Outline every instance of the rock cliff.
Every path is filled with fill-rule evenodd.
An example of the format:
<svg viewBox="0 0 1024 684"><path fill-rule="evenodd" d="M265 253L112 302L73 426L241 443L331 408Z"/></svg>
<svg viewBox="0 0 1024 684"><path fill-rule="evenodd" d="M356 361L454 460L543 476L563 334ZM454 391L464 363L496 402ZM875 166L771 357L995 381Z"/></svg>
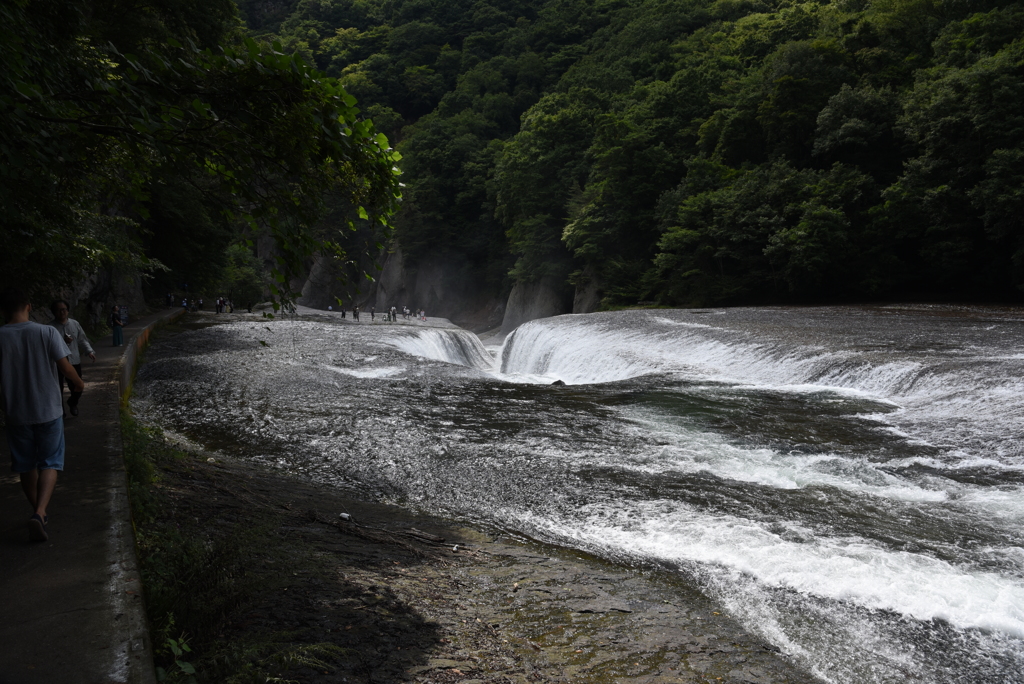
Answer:
<svg viewBox="0 0 1024 684"><path fill-rule="evenodd" d="M506 335L520 325L531 320L568 313L572 310L562 287L556 278L548 277L535 282L529 283L520 282L515 285L510 293L501 326L501 333Z"/></svg>
<svg viewBox="0 0 1024 684"><path fill-rule="evenodd" d="M334 296L340 297L347 308L356 303L365 310L374 305L380 313L394 305L400 310L407 305L412 310L425 310L428 316L447 318L456 324L471 330L484 330L496 328L501 322L505 304L500 292L491 292L477 283L467 267L457 259L433 255L422 258L414 265L409 264L400 247L395 246L391 251L381 254L377 261L382 267L374 282L346 283L338 278L338 269L325 260L315 258L301 290L301 304L315 308L325 308L334 302Z"/></svg>
<svg viewBox="0 0 1024 684"><path fill-rule="evenodd" d="M590 313L596 311L600 304L601 299L600 294L600 285L593 267L589 266L583 271L582 284L577 286L575 296L573 302L572 313Z"/></svg>

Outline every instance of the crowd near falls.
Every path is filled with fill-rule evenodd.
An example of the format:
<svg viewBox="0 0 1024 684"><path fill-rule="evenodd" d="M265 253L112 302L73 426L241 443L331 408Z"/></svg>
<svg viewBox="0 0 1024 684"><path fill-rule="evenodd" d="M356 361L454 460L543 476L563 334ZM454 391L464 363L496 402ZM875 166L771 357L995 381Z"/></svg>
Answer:
<svg viewBox="0 0 1024 684"><path fill-rule="evenodd" d="M598 554L612 561L661 567L695 585L746 627L826 682L1024 682L1024 315L1014 310L921 306L866 308L787 308L630 311L550 318L526 323L494 347L461 329L406 324L360 325L327 316L269 323L240 322L182 333L154 347L136 382L136 409L165 428L207 446L286 469L356 493Z"/></svg>

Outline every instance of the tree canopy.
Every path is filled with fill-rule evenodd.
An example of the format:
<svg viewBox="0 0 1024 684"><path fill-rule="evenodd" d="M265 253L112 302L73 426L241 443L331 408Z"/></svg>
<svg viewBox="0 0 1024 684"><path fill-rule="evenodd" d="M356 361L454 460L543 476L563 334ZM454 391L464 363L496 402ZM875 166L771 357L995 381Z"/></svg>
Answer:
<svg viewBox="0 0 1024 684"><path fill-rule="evenodd" d="M106 259L144 269L152 258L169 263L179 279L215 281L230 242L268 230L280 247L275 282L287 284L311 252L345 253L349 224L384 223L397 206L396 154L381 131L402 151L407 190L393 225L409 265L434 254L460 259L481 286L498 292L516 282L552 277L567 289L595 278L606 307L646 301L687 304L839 300L912 296L1019 300L1024 286L1024 130L1020 105L1024 88L1024 5L1001 0L317 0L124 3L120 0L13 0L0 7L0 49L6 69L0 80L2 273L14 281L62 280Z"/></svg>
<svg viewBox="0 0 1024 684"><path fill-rule="evenodd" d="M87 270L108 262L144 269L152 256L150 246L173 238L175 229L191 235L209 225L252 240L259 231L269 231L277 246L276 280L281 295L311 252L341 252L340 242L329 233L313 230L331 197L350 204L353 217L387 224L399 201L397 153L363 116L345 87L279 46L242 36L231 0L203 3L156 2L141 7L110 0L68 2L15 0L0 5L0 51L5 68L0 78L0 213L5 227L0 234L0 271L5 281L42 289L66 285ZM219 254L227 244L216 239Z"/></svg>

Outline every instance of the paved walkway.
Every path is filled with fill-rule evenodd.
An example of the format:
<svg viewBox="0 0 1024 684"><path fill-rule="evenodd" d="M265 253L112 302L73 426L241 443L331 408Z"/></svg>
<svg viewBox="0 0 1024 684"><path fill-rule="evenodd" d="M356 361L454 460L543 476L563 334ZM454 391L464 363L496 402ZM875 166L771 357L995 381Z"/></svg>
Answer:
<svg viewBox="0 0 1024 684"><path fill-rule="evenodd" d="M98 684L155 682L152 652L144 613L126 490L119 421L121 359L138 335L173 312L166 310L135 322L125 328L126 347L112 348L110 337L93 341L98 356L95 364L83 356L83 373L86 385L78 417L66 417L66 463L49 508L48 542L29 543L26 523L31 512L16 475L10 474L6 437L0 438L0 673L0 684Z"/></svg>

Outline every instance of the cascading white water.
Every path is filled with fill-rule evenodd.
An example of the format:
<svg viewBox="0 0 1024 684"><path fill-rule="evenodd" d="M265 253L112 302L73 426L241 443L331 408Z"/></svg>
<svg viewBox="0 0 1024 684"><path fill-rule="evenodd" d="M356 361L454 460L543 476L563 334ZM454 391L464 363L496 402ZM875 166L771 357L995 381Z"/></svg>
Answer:
<svg viewBox="0 0 1024 684"><path fill-rule="evenodd" d="M392 346L411 355L487 371L493 370L494 361L476 335L460 329L422 328L398 334L389 341Z"/></svg>
<svg viewBox="0 0 1024 684"><path fill-rule="evenodd" d="M818 329L802 336L780 336L748 326L716 325L690 320L698 317L678 312L629 312L625 314L556 317L525 323L506 339L500 354L502 375L575 384L610 382L656 373L678 373L686 377L797 392L849 389L900 407L899 425L915 429L916 436L938 445L955 444L978 458L995 457L1001 466L1024 467L1024 385L1024 350L998 347L986 348L970 338L967 348L915 350L871 347L872 329L859 334L868 336L845 345L842 335L828 336ZM701 321L712 321L717 317L704 315Z"/></svg>
<svg viewBox="0 0 1024 684"><path fill-rule="evenodd" d="M464 516L625 562L644 561L678 569L746 625L826 681L845 684L1024 682L1024 362L1024 319L1013 313L946 309L741 309L710 311L630 311L546 319L522 325L505 341L497 366L475 336L461 330L279 325L283 343L257 344L264 332L224 328L208 332L211 348L185 368L184 356L152 357L138 383L141 398L173 407L176 429L189 431L209 420L217 434L244 424L261 455L277 444L273 463L319 473L330 482L372 482L397 500ZM245 371L250 353L269 356L259 376ZM244 395L244 407L232 415L231 402ZM556 379L572 387L548 387Z"/></svg>
<svg viewBox="0 0 1024 684"><path fill-rule="evenodd" d="M800 394L851 393L882 406L861 415L909 441L932 447L929 456L882 458L835 453L781 453L771 448L756 448L685 425L649 409L632 409L625 414L664 444L656 455L646 454L636 463L627 458L606 466L655 473L701 473L770 488L807 489L823 496L835 488L871 507L892 508L885 514L899 516L906 505L961 526L994 525L1006 541L973 551L959 548L954 540L933 543L934 553L906 551L860 534L836 535L797 518L787 521L701 514L699 509L675 501L641 500L603 504L572 519L523 519L549 536L600 551L697 564L723 597L748 616L751 625L784 638L795 629L765 617L760 603L736 599L736 587L747 582L722 580L735 572L760 588L773 587L923 621L942 620L959 628L1024 639L1024 552L1018 527L1024 520L1024 489L1016 477L997 487L960 482L954 475L980 468L998 473L1024 471L1024 365L1018 319L1005 320L1001 336L987 334L999 324L978 325L968 318L961 327L914 331L920 343L897 328L911 327L897 317L835 321L799 329L784 322L794 311L779 310L775 321L770 310L751 316L733 316L725 311L708 313L660 312L558 317L526 323L507 338L501 353L501 373L507 376L583 385L665 374L700 382L722 383L749 390ZM907 477L906 470L916 466L954 477ZM709 386L706 396L722 389Z"/></svg>

